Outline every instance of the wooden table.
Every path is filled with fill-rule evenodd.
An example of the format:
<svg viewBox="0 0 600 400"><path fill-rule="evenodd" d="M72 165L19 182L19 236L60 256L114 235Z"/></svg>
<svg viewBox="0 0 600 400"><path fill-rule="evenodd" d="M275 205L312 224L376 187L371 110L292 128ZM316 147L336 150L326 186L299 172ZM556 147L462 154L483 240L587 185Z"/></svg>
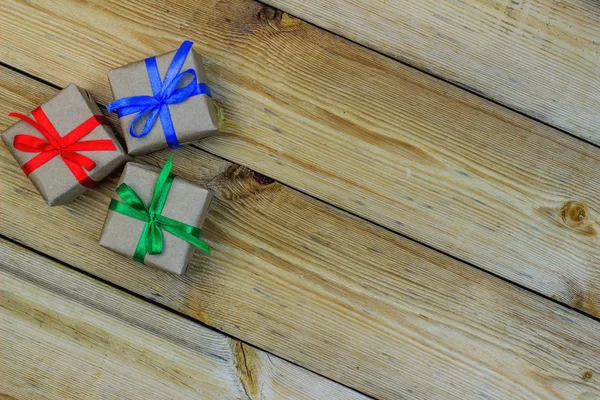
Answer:
<svg viewBox="0 0 600 400"><path fill-rule="evenodd" d="M8 111L28 112L72 81L89 91L102 106L112 99L106 76L108 69L170 50L187 38L203 56L220 114L222 135L176 150L174 172L213 189L217 195L205 226L205 237L213 249L212 256L196 255L184 277L146 267L99 247L97 242L118 173L67 206L48 208L3 146L0 150L0 399L600 399L600 50L600 4L589 0L389 0L276 0L88 1L6 0L0 11L0 131L12 124ZM139 162L160 166L170 154L168 150L137 158Z"/></svg>

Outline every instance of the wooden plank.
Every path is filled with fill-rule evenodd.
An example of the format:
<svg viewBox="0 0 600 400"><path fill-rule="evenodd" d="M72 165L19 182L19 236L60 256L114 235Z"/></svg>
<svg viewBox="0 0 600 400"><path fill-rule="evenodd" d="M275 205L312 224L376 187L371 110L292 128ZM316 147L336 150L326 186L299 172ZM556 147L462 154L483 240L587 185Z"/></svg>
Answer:
<svg viewBox="0 0 600 400"><path fill-rule="evenodd" d="M126 5L116 1L45 1L30 3L8 1L0 17L0 60L62 86L74 79L105 103L111 97L105 74L110 68L176 47L183 36L192 38L206 58L210 81L225 113L225 135L200 142L203 148L347 210L591 314L600 317L600 239L597 235L600 205L600 150L559 132L314 27L283 16L272 9L246 0L212 2L182 1L167 10L160 0L142 0Z"/></svg>
<svg viewBox="0 0 600 400"><path fill-rule="evenodd" d="M60 260L186 314L216 328L379 399L422 398L574 399L600 395L600 331L598 322L390 232L321 203L247 169L226 162L190 146L176 151L174 172L212 187L217 194L205 226L205 236L214 250L210 258L198 253L185 276L181 277L146 267L99 247L97 243L115 177L66 207L47 208L4 148L0 147L0 193L4 194L0 211L0 233ZM6 115L9 109L28 109L43 96L51 97L55 90L15 73L0 68L0 130L10 122ZM156 165L162 164L170 152L161 152L141 159Z"/></svg>
<svg viewBox="0 0 600 400"><path fill-rule="evenodd" d="M0 331L0 398L71 399L290 399L342 399L367 400L367 397L283 360L126 294L6 241L0 238Z"/></svg>
<svg viewBox="0 0 600 400"><path fill-rule="evenodd" d="M265 2L298 17L435 75L592 142L600 144L600 27L600 2L587 0L507 0L495 1L463 0L402 0L382 1L360 0L266 0Z"/></svg>

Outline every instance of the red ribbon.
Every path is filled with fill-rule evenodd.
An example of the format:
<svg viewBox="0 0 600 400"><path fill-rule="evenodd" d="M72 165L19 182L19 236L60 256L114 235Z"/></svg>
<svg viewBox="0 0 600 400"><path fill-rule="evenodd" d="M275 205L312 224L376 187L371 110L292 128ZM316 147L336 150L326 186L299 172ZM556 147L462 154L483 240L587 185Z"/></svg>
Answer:
<svg viewBox="0 0 600 400"><path fill-rule="evenodd" d="M114 143L110 140L92 140L80 142L79 140L90 133L97 127L108 123L107 119L103 116L94 115L63 137L58 133L42 109L39 107L32 111L33 119L21 114L12 112L8 115L18 118L32 126L43 135L46 140L31 135L19 134L14 137L13 145L15 149L25 152L40 153L21 166L26 176L55 157L60 156L80 184L88 188L94 187L98 183L91 179L84 170L91 171L96 167L96 163L91 159L76 152L79 151L107 151L116 150Z"/></svg>

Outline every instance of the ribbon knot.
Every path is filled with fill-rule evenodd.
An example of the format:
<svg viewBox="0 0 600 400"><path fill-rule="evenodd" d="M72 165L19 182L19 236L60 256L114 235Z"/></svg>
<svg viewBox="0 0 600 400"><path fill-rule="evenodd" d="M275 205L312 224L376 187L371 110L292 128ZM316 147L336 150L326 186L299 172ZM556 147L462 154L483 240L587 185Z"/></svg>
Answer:
<svg viewBox="0 0 600 400"><path fill-rule="evenodd" d="M164 82L161 78L155 57L144 59L153 96L133 96L115 100L109 104L107 108L109 112L117 111L119 118L132 114L136 114L129 127L129 134L136 139L146 136L152 129L159 118L162 126L165 138L169 147L176 148L180 146L168 106L172 104L181 103L190 97L202 94L212 95L207 84L197 82L196 72L192 69L181 72L182 67L193 44L189 41L184 41L177 51L166 73ZM187 77L191 80L180 88L181 82ZM145 118L146 120L140 132L139 125Z"/></svg>
<svg viewBox="0 0 600 400"><path fill-rule="evenodd" d="M33 119L18 113L9 113L9 116L18 118L36 129L44 138L23 134L19 134L14 137L13 148L24 152L39 153L21 167L27 176L58 155L61 158L81 185L90 188L98 184L87 175L85 170L90 171L96 167L96 163L88 157L78 153L80 151L113 151L117 149L111 139L99 140L79 141L97 127L108 122L104 116L94 115L63 137L58 133L42 109L40 106L31 112Z"/></svg>
<svg viewBox="0 0 600 400"><path fill-rule="evenodd" d="M161 215L169 193L175 175L171 174L172 164L172 155L167 161L160 173L154 188L152 199L148 207L134 190L124 182L115 190L123 201L112 199L108 209L144 222L145 224L141 234L133 257L135 261L143 264L146 254L161 254L164 246L162 232L164 230L210 254L209 244L199 238L201 229Z"/></svg>

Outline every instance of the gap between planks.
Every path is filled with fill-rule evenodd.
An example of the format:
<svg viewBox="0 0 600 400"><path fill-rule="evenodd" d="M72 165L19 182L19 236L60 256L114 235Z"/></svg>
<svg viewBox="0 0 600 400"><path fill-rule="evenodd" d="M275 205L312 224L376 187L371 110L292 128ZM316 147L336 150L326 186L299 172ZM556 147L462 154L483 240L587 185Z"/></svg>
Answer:
<svg viewBox="0 0 600 400"><path fill-rule="evenodd" d="M374 47L370 47L366 44L349 35L345 35L340 31L336 31L324 24L318 24L315 17L311 20L301 17L306 14L300 13L296 14L290 6L285 6L285 3L280 4L278 0L254 0L256 2L275 9L280 12L284 13L285 18L296 19L304 23L313 25L324 31L336 36L341 37L356 45L378 54L391 60L395 61L445 83L449 85L468 92L473 95L524 117L532 120L556 130L573 138L596 147L600 147L600 141L594 141L587 137L575 134L558 125L553 125L546 119L542 119L532 113L528 114L523 110L510 105L509 103L502 103L495 98L458 81L449 79L443 75L439 75L428 69L416 64L412 64L403 58L397 58Z"/></svg>
<svg viewBox="0 0 600 400"><path fill-rule="evenodd" d="M244 340L217 329L201 320L192 317L178 310L161 303L150 297L146 297L126 288L85 270L66 263L59 259L38 250L7 236L0 233L0 241L4 241L39 256L55 264L99 282L101 284L122 292L127 295L149 303L153 306L175 315L216 333L227 337L236 342L239 342L239 347L243 355L243 347L248 346L278 358L301 369L308 371L312 374L334 383L340 386L364 396L365 399L372 398L367 395L343 383L334 380L324 375L309 369L282 356L276 355L256 345L249 343ZM257 386L253 382L251 386ZM249 378L242 378L246 380Z"/></svg>
<svg viewBox="0 0 600 400"><path fill-rule="evenodd" d="M395 235L397 235L469 266L522 289L537 295L547 300L561 305L573 311L600 322L600 316L592 315L585 312L568 304L564 304L556 299L515 282L511 281L504 277L496 274L481 267L459 258L451 254L438 249L428 244L394 231L385 226L369 220L360 215L345 211L356 218L364 221L365 223L372 224ZM272 178L259 173L248 168L249 172L257 179L261 181L265 184L277 183L283 185L319 202L341 211L336 205L318 198L309 193L305 192L298 188L279 182ZM57 90L62 90L62 88L56 85L34 76L4 63L0 62L0 66L32 79ZM235 162L224 157L203 149L195 143L189 145L197 149L228 163L235 164ZM118 132L117 136L124 147L125 145L122 136L122 132ZM107 113L105 104L97 103L103 112ZM116 121L113 120L113 126L118 126ZM221 112L218 108L219 116ZM84 272L82 269L78 271ZM154 166L159 167L159 165Z"/></svg>
<svg viewBox="0 0 600 400"><path fill-rule="evenodd" d="M321 399L324 393L332 398L366 400L370 398L289 362L181 316L115 286L75 270L15 243L0 238L0 277L0 321L0 338L7 347L0 346L2 357L0 365L0 398L31 398L41 396L54 399L74 398L99 399L109 394L113 397L142 399L183 398L264 400L293 399Z"/></svg>
<svg viewBox="0 0 600 400"><path fill-rule="evenodd" d="M108 2L44 4L43 0L34 7L9 2L5 14L20 16L5 19L0 28L6 30L0 49L4 61L61 85L73 78L105 102L110 96L105 76L107 69L175 46L183 31L206 56L210 78L217 82L215 93L226 108L228 126L222 136L204 141L199 146L358 215L518 283L591 314L600 316L600 274L595 266L600 258L597 222L600 184L596 171L600 156L598 149L414 70L292 18L279 18L283 14L250 1L221 1L206 7L190 0L181 2L165 14L159 1L141 0L130 8ZM568 220L573 214L562 212L568 203L588 212L584 221ZM43 30L32 46L27 30ZM130 38L135 48L114 37ZM362 97L356 95L357 84L364 92ZM139 13L142 6L153 12Z"/></svg>
<svg viewBox="0 0 600 400"><path fill-rule="evenodd" d="M600 6L576 0L568 0L560 3L544 0L501 2L479 2L470 0L446 1L431 1L397 0L384 4L362 0L341 3L333 1L263 0L262 2L285 11L353 42L501 105L590 143L600 143L600 133L597 129L598 118L594 116L594 105L600 105L594 91L598 86L598 66L600 62ZM527 59L523 59L522 49L528 50ZM548 75L553 77L550 84L546 83ZM577 108L585 108L583 115L577 116L581 111ZM573 75L579 78L574 84Z"/></svg>

